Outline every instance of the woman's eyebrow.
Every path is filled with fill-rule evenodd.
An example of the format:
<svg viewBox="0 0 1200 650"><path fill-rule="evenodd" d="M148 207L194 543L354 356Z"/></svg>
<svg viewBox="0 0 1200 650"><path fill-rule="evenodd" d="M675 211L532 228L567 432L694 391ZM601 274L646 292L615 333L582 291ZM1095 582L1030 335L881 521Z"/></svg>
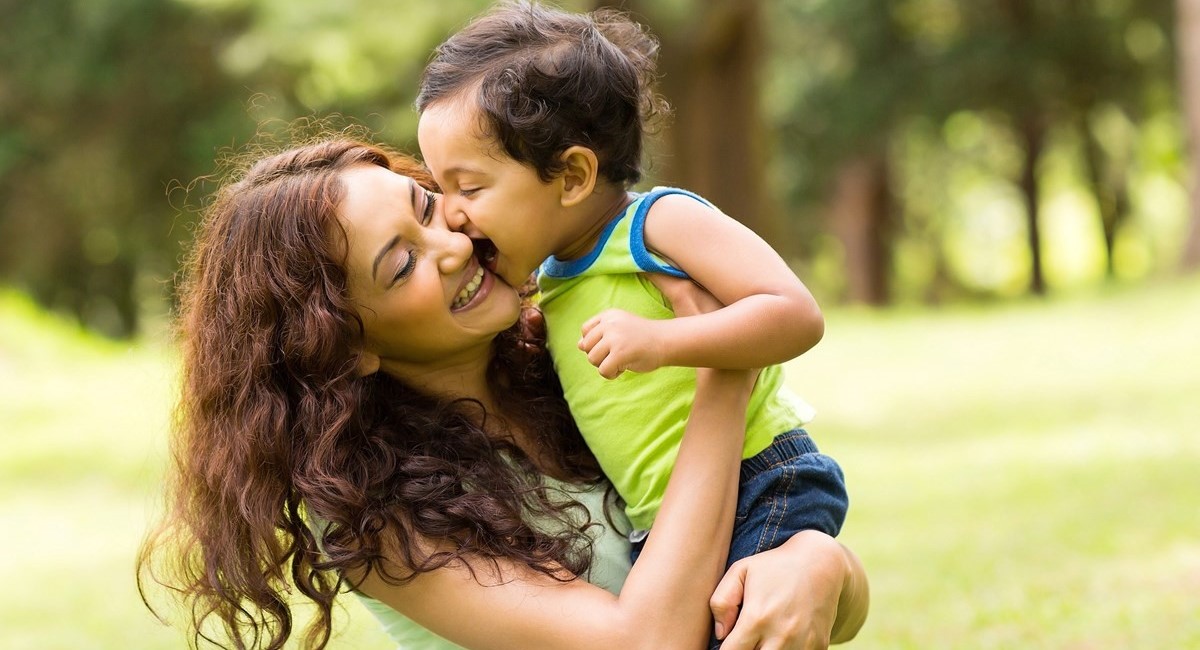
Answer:
<svg viewBox="0 0 1200 650"><path fill-rule="evenodd" d="M399 235L396 235L386 244L381 249L375 257L372 268L372 278L377 281L377 270L382 260L390 250L394 248L399 242L401 238Z"/></svg>
<svg viewBox="0 0 1200 650"><path fill-rule="evenodd" d="M372 269L372 278L377 281L377 276L378 268L386 254L398 244L401 238L400 235L396 235L383 246L377 254L373 262ZM414 213L420 212L416 208L417 190L417 184L412 178L408 179L410 194L410 202L413 207Z"/></svg>

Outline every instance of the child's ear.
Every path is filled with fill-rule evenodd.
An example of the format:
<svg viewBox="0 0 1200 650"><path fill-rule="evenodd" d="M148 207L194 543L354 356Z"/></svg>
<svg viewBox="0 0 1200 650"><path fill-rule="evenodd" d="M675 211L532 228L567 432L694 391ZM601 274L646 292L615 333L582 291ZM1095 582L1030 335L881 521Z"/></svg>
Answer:
<svg viewBox="0 0 1200 650"><path fill-rule="evenodd" d="M582 146L576 145L568 148L560 156L564 166L560 176L562 184L562 193L561 202L564 207L572 207L578 204L592 194L598 180L599 169L597 156L593 150Z"/></svg>

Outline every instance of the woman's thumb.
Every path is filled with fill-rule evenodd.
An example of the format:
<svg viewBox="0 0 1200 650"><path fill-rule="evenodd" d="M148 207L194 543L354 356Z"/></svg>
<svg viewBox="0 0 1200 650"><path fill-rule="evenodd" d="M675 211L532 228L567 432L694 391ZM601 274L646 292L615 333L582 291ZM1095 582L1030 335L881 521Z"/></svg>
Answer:
<svg viewBox="0 0 1200 650"><path fill-rule="evenodd" d="M744 594L745 569L741 563L734 563L719 582L710 599L710 609L714 618L715 634L718 639L724 639L736 622Z"/></svg>

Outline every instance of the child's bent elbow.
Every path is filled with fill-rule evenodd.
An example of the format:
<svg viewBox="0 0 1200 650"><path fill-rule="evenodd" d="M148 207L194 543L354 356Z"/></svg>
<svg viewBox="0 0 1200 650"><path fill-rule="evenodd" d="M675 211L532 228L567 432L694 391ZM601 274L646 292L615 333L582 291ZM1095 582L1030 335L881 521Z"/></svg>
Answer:
<svg viewBox="0 0 1200 650"><path fill-rule="evenodd" d="M819 309L814 312L812 319L812 323L811 328L813 333L812 346L814 346L822 340L825 332L825 321L822 314Z"/></svg>
<svg viewBox="0 0 1200 650"><path fill-rule="evenodd" d="M801 317L798 329L797 343L800 348L797 352L797 356L815 347L823 338L825 331L825 322L821 311L814 306L811 310L807 310Z"/></svg>

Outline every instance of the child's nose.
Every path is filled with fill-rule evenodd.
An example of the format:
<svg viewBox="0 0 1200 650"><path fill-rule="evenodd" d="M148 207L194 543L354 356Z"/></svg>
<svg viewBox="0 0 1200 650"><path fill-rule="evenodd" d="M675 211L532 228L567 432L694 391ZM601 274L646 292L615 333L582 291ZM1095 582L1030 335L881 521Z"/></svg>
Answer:
<svg viewBox="0 0 1200 650"><path fill-rule="evenodd" d="M445 209L445 217L447 225L452 231L461 232L471 238L483 238L482 234L469 219L464 211L458 208L458 203L449 196L447 196L444 203Z"/></svg>

